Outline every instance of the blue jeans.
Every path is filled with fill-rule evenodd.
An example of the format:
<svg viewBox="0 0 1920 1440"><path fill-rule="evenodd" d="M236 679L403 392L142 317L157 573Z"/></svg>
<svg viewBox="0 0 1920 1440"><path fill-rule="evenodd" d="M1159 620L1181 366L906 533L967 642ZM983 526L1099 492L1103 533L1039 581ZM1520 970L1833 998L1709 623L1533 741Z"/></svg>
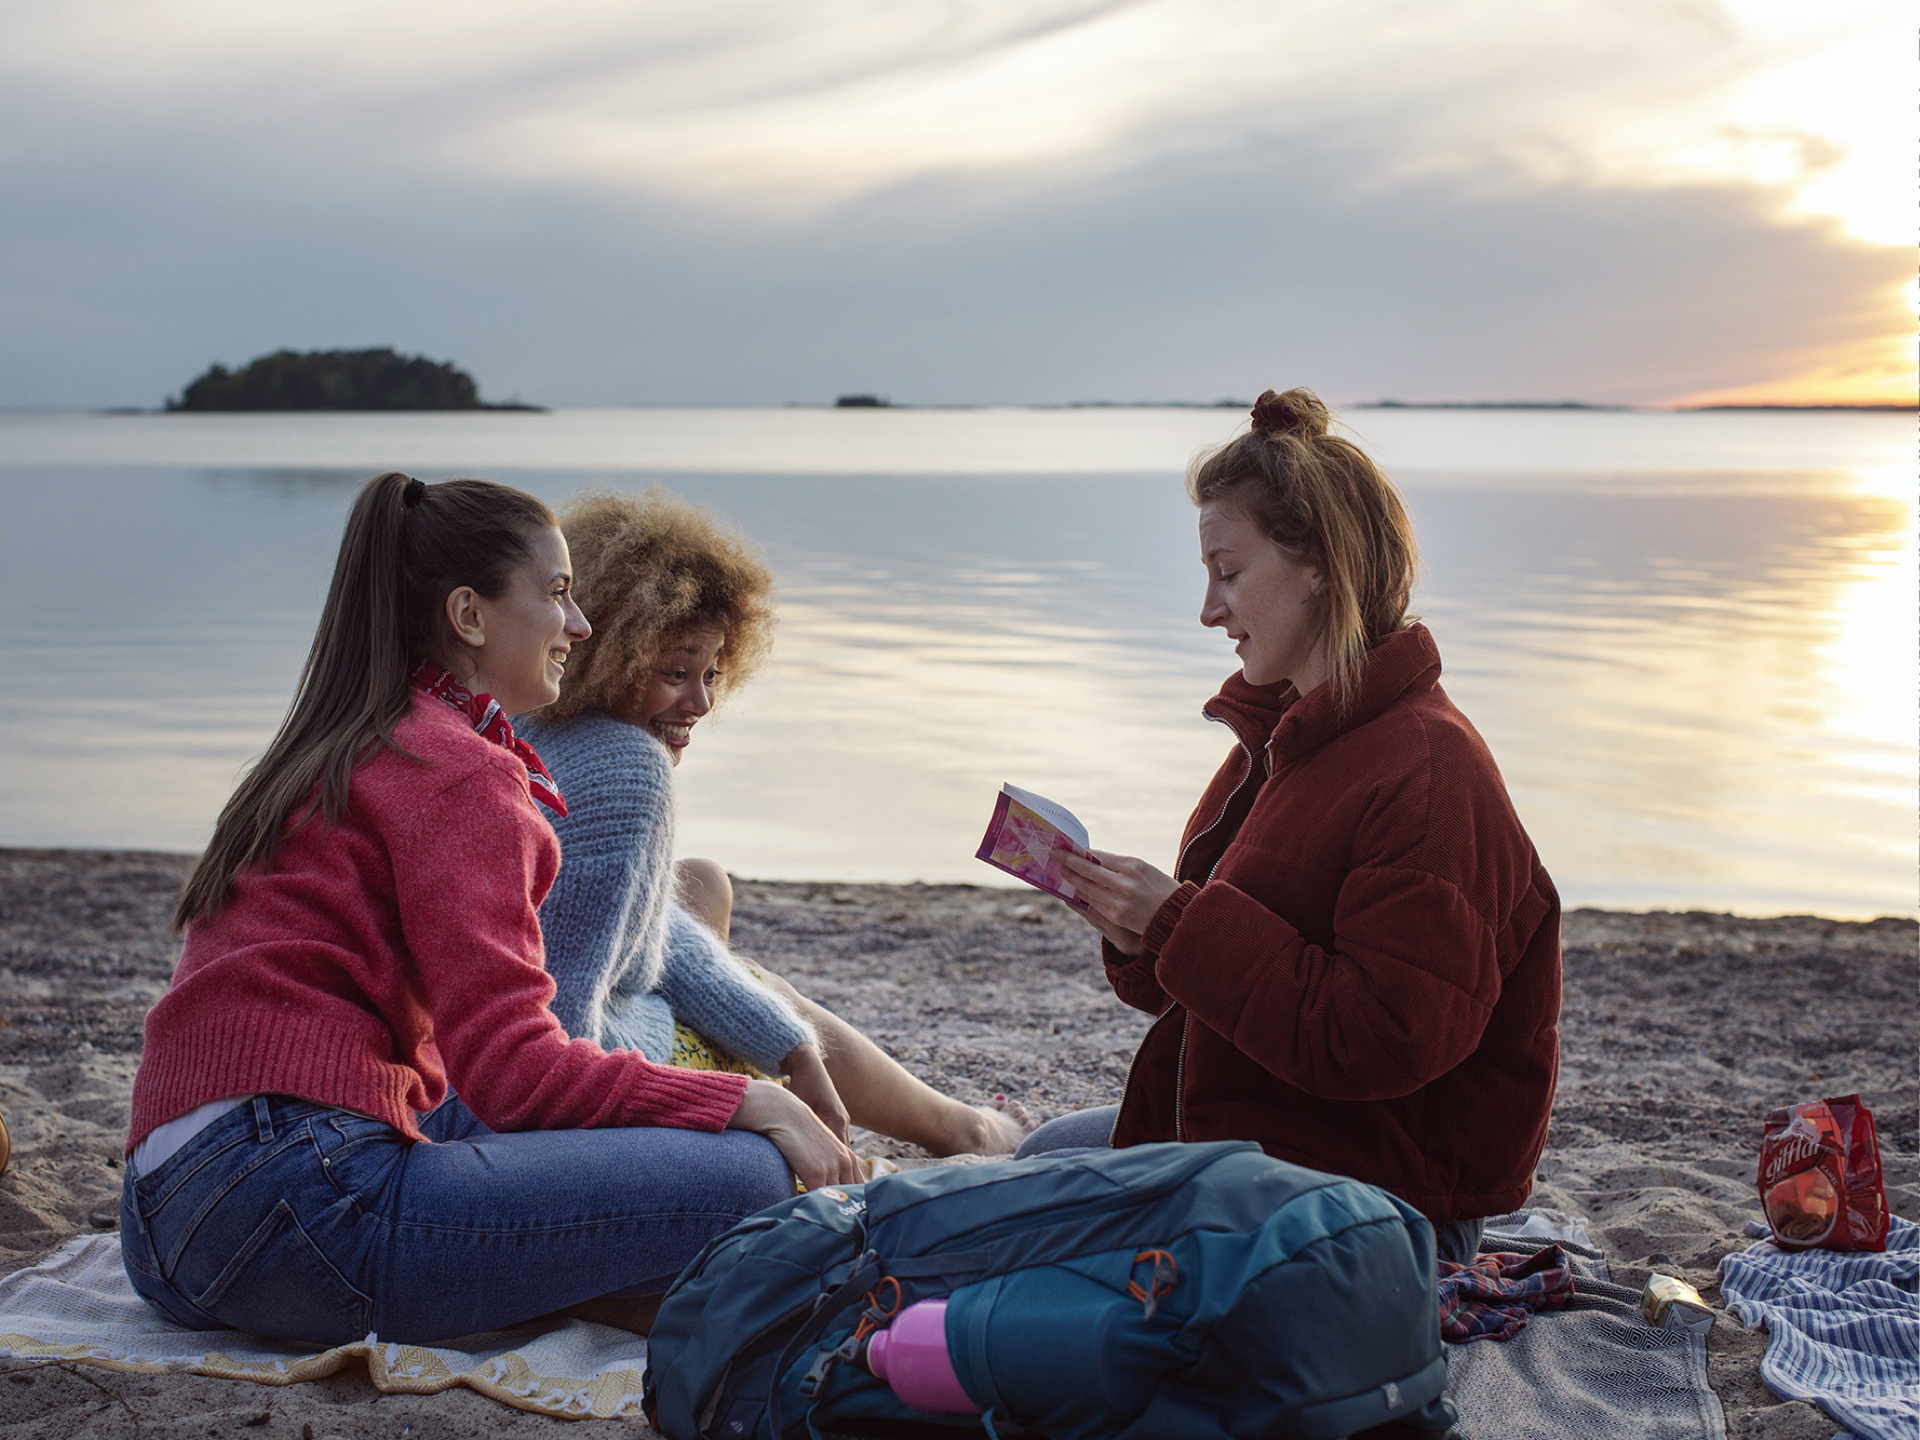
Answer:
<svg viewBox="0 0 1920 1440"><path fill-rule="evenodd" d="M1016 1160L1039 1154L1072 1154L1109 1146L1119 1106L1096 1107L1070 1112L1044 1124L1028 1135L1015 1152ZM1471 1262L1477 1253L1484 1230L1483 1218L1434 1225L1437 1259L1459 1263Z"/></svg>
<svg viewBox="0 0 1920 1440"><path fill-rule="evenodd" d="M420 1123L431 1143L415 1143L385 1123L291 1096L259 1096L219 1118L167 1160L123 1185L121 1232L125 1267L135 1290L176 1323L193 1329L234 1328L270 1337L329 1345L361 1340L370 1332L402 1343L430 1343L506 1326L597 1297L633 1298L663 1292L705 1243L747 1215L794 1194L793 1177L774 1144L747 1131L700 1132L652 1127L493 1133L452 1097Z"/></svg>
<svg viewBox="0 0 1920 1440"><path fill-rule="evenodd" d="M1039 1154L1079 1153L1091 1149L1110 1148L1112 1133L1120 1106L1110 1105L1071 1111L1041 1125L1025 1137L1014 1153L1016 1160Z"/></svg>

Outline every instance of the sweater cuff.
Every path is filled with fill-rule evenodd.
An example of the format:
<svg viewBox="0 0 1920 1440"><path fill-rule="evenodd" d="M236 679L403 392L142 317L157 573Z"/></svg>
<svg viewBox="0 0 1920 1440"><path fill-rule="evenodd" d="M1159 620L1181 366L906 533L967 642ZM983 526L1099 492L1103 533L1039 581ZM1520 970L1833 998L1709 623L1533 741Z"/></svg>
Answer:
<svg viewBox="0 0 1920 1440"><path fill-rule="evenodd" d="M1157 956L1167 944L1187 905L1200 893L1201 887L1196 883L1189 881L1182 883L1154 914L1143 934L1143 943L1147 954Z"/></svg>
<svg viewBox="0 0 1920 1440"><path fill-rule="evenodd" d="M750 1083L750 1077L730 1072L688 1070L668 1065L655 1065L639 1056L647 1072L644 1099L619 1122L628 1125L655 1125L716 1133L727 1128Z"/></svg>

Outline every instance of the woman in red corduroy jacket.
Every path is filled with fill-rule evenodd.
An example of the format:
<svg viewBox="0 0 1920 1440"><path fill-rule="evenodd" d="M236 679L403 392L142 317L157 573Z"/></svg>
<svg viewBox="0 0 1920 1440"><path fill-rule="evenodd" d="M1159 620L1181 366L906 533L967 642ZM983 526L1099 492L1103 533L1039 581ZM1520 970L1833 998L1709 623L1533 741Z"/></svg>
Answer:
<svg viewBox="0 0 1920 1440"><path fill-rule="evenodd" d="M1187 825L1173 876L1135 858L1097 851L1099 866L1062 854L1101 934L1108 978L1123 1001L1159 1017L1140 1046L1120 1105L1063 1117L1030 1137L1020 1154L1098 1143L1251 1138L1277 1158L1381 1185L1434 1221L1442 1259L1471 1259L1485 1219L1523 1203L1546 1136L1556 1074L1560 975L1558 896L1516 815L1486 744L1440 687L1441 660L1430 633L1406 614L1417 557L1410 521L1392 484L1353 443L1328 433L1328 411L1309 390L1263 394L1249 432L1200 462L1189 476L1207 579L1201 623L1226 630L1243 665L1204 709L1236 742Z"/></svg>

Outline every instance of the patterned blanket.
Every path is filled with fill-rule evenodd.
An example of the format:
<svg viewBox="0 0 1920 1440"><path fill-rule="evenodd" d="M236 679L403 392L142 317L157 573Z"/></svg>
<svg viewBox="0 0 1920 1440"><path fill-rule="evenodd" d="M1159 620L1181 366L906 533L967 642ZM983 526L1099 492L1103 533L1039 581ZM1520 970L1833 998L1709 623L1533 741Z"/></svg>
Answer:
<svg viewBox="0 0 1920 1440"><path fill-rule="evenodd" d="M0 1355L79 1361L115 1370L145 1373L182 1372L275 1385L318 1379L364 1361L376 1387L389 1393L430 1394L464 1385L517 1408L570 1418L638 1416L646 1361L646 1342L629 1332L576 1320L530 1324L433 1347L385 1343L377 1336L322 1351L230 1331L195 1332L172 1325L134 1292L123 1271L118 1236L85 1234L37 1266L0 1277Z"/></svg>
<svg viewBox="0 0 1920 1440"><path fill-rule="evenodd" d="M1729 1310L1744 1324L1770 1332L1760 1372L1767 1385L1783 1398L1810 1401L1864 1440L1913 1440L1920 1426L1920 1225L1895 1217L1884 1253L1813 1250L1789 1254L1767 1240L1721 1260L1721 1289Z"/></svg>

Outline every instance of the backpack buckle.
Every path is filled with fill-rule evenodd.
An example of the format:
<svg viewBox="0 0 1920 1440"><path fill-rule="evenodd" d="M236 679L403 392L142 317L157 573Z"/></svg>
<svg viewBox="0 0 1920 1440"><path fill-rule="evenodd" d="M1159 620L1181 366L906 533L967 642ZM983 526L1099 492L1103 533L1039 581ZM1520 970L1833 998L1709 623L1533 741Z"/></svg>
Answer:
<svg viewBox="0 0 1920 1440"><path fill-rule="evenodd" d="M798 1387L803 1398L812 1399L824 1383L835 1364L845 1362L850 1363L858 1361L867 1343L867 1335L857 1328L839 1346L831 1350L820 1349Z"/></svg>

